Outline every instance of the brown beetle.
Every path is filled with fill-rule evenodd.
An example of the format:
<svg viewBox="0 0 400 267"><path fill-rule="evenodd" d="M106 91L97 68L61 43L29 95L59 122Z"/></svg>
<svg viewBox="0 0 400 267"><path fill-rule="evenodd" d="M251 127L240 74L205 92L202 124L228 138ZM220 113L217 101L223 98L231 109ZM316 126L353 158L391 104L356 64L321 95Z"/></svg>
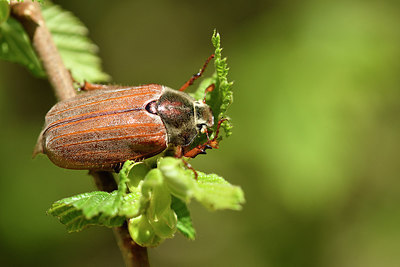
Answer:
<svg viewBox="0 0 400 267"><path fill-rule="evenodd" d="M178 158L183 156L192 157L205 152L205 148L218 148L217 136L222 119L218 124L218 129L214 138L190 150L188 148L199 132L208 134L206 130L214 125L214 119L210 107L204 101L197 101L183 91L197 79L203 72L208 63L213 58L213 54L207 60L200 72L196 74L177 91L161 85L153 84L134 87L125 87L97 85L86 83L82 89L88 91L65 101L60 102L53 106L46 116L46 122L35 149L34 155L41 153L46 154L53 163L60 167L71 169L118 170L123 162L127 160L139 160L151 157L162 152L169 146L176 147L175 154ZM206 91L211 91L215 85L211 85Z"/></svg>

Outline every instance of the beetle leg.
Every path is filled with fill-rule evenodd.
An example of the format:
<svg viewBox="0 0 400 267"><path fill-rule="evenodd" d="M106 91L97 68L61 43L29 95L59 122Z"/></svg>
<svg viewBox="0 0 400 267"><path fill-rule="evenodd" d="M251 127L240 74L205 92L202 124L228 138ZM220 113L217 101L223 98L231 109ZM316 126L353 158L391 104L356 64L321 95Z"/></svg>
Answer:
<svg viewBox="0 0 400 267"><path fill-rule="evenodd" d="M101 89L105 89L109 88L109 85L96 84L90 83L86 81L84 81L83 87L82 85L79 89L82 91L91 91Z"/></svg>
<svg viewBox="0 0 400 267"><path fill-rule="evenodd" d="M195 180L197 180L198 175L196 171L187 161L182 158L183 154L183 150L182 146L176 146L175 151L175 157L177 158L181 158L182 161L186 167L187 168L193 171L195 176Z"/></svg>
<svg viewBox="0 0 400 267"><path fill-rule="evenodd" d="M82 86L78 89L81 91L92 91L101 89L105 90L105 89L109 90L116 89L128 88L132 88L132 86L114 85L107 84L109 85L102 84L98 84L90 83L86 81L85 80Z"/></svg>
<svg viewBox="0 0 400 267"><path fill-rule="evenodd" d="M113 170L116 171L114 172L118 174L121 170L123 166L123 163L121 162L119 163L117 163L114 167L113 165Z"/></svg>
<svg viewBox="0 0 400 267"><path fill-rule="evenodd" d="M70 69L68 69L68 71L70 78L74 85L74 86L79 87L82 85L76 80L74 78Z"/></svg>
<svg viewBox="0 0 400 267"><path fill-rule="evenodd" d="M182 158L182 160L185 166L192 171L193 171L195 178L196 182L197 181L198 175L197 171L186 161Z"/></svg>
<svg viewBox="0 0 400 267"><path fill-rule="evenodd" d="M184 153L183 154L183 150L182 146L178 145L180 146L176 146L175 149L175 157L178 158L182 158L182 157Z"/></svg>
<svg viewBox="0 0 400 267"><path fill-rule="evenodd" d="M183 155L186 157L195 158L197 155L202 154L206 154L206 149L212 148L211 146L204 144L200 145L199 145L192 149L188 151Z"/></svg>
<svg viewBox="0 0 400 267"><path fill-rule="evenodd" d="M214 58L214 54L212 54L206 61L205 63L198 73L194 74L179 90L179 91L183 91L187 89L187 87L193 84L195 80L199 78L202 75L206 68L210 60Z"/></svg>
<svg viewBox="0 0 400 267"><path fill-rule="evenodd" d="M215 148L215 149L219 148L218 141L219 140L217 140L222 122L226 121L227 119L223 118L225 119L220 119L218 122L217 130L216 130L214 138L210 140L209 138L206 143L202 144L201 144L190 150L184 153L183 156L186 157L195 158L197 155L202 154L206 154L206 149L210 149ZM207 133L207 137L208 139L208 135Z"/></svg>
<svg viewBox="0 0 400 267"><path fill-rule="evenodd" d="M223 118L219 120L218 123L216 132L215 134L215 138L214 136L213 140L216 140L218 136L220 131L220 127L221 125L224 121L228 121L228 119L224 118Z"/></svg>

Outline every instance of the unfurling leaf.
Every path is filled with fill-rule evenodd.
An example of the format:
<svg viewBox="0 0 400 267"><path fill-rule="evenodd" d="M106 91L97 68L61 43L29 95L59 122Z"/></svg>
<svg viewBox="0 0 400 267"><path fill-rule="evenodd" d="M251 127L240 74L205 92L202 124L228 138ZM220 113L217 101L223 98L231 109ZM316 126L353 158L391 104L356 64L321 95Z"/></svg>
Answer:
<svg viewBox="0 0 400 267"><path fill-rule="evenodd" d="M140 216L130 219L128 223L128 229L131 236L134 241L141 246L146 247L152 247L156 246L162 242L162 240L155 232L146 215L140 215Z"/></svg>
<svg viewBox="0 0 400 267"><path fill-rule="evenodd" d="M161 171L164 177L167 186L171 194L187 203L192 198L195 193L196 188L196 183L193 177L193 173L187 171L183 168L183 164L182 160L170 157L160 158L158 165L159 170Z"/></svg>
<svg viewBox="0 0 400 267"><path fill-rule="evenodd" d="M172 197L171 209L172 208L173 209L177 216L178 221L177 224L177 229L186 237L191 240L195 240L196 232L193 226L189 211L186 204L181 200L175 197Z"/></svg>
<svg viewBox="0 0 400 267"><path fill-rule="evenodd" d="M221 118L226 117L225 113L233 101L233 95L232 88L233 82L229 82L227 77L229 70L227 63L227 59L222 57L222 49L220 45L220 34L215 30L212 38L212 42L215 48L215 57L214 61L216 72L216 77L215 90L210 93L210 97L211 101L210 105L213 111L214 117L216 120ZM225 121L222 125L222 129L223 128L227 137L232 134L232 126L229 121Z"/></svg>
<svg viewBox="0 0 400 267"><path fill-rule="evenodd" d="M176 231L177 218L175 213L171 208L171 195L164 183L164 180L161 173L158 169L152 169L146 176L141 186L142 198L141 196L140 203L141 207L140 209L142 214L137 217L130 220L129 223L129 229L131 236L134 241L142 246L151 247L156 246L165 239L173 237L173 236Z"/></svg>

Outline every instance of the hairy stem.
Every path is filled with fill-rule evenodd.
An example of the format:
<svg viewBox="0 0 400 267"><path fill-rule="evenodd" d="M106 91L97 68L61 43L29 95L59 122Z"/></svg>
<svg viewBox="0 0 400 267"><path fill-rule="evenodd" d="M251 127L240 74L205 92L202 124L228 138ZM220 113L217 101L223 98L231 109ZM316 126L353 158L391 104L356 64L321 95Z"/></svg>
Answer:
<svg viewBox="0 0 400 267"><path fill-rule="evenodd" d="M50 33L46 26L42 16L39 4L31 2L21 2L11 1L11 13L16 19L20 21L31 40L33 47L41 61L48 77L49 81L53 88L56 96L59 101L67 99L76 95L76 91L73 86L73 82L70 73L64 65L61 57L53 41ZM114 233L118 244L125 261L127 267L145 267L149 265L147 249L140 246L133 242L128 231L126 222L123 226L114 228ZM117 185L112 174L108 172L96 172L94 171L89 173L92 175L99 190L110 192L117 189Z"/></svg>

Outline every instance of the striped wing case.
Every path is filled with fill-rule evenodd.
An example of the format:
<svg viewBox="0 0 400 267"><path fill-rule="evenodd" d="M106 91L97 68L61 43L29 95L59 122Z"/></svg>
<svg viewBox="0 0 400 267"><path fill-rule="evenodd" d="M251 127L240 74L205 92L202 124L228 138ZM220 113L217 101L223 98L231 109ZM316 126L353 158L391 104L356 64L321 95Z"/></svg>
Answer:
<svg viewBox="0 0 400 267"><path fill-rule="evenodd" d="M51 109L46 116L46 122L41 138L41 147L39 151L47 154L51 161L61 167L71 169L111 170L130 158L131 160L147 158L162 152L167 146L167 134L166 129L161 119L158 115L147 112L144 106L151 101L157 100L163 92L164 86L151 84L137 87L94 90L83 93L66 101L60 102Z"/></svg>

